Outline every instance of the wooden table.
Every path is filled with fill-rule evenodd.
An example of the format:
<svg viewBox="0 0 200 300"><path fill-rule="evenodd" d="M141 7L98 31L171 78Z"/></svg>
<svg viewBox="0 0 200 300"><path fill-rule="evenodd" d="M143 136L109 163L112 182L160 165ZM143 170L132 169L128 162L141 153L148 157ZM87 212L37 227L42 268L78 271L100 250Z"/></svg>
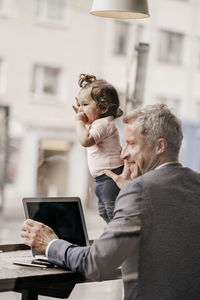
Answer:
<svg viewBox="0 0 200 300"><path fill-rule="evenodd" d="M22 300L37 300L39 295L41 295L58 298L68 298L74 287L77 283L85 282L84 278L81 274L59 268L44 268L32 267L15 265L11 262L17 258L32 256L31 250L26 246L22 244L17 245L0 245L0 254L0 292L13 291L22 293Z"/></svg>

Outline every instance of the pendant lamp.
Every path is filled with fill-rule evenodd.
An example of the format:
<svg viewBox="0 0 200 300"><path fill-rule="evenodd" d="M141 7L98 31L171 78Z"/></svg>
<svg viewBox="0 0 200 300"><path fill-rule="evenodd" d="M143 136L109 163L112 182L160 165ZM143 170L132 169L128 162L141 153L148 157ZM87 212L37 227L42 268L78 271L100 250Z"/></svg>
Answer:
<svg viewBox="0 0 200 300"><path fill-rule="evenodd" d="M137 19L146 18L150 16L149 13L147 0L93 0L93 3L92 8L90 13L97 16L105 17L109 18L130 19Z"/></svg>

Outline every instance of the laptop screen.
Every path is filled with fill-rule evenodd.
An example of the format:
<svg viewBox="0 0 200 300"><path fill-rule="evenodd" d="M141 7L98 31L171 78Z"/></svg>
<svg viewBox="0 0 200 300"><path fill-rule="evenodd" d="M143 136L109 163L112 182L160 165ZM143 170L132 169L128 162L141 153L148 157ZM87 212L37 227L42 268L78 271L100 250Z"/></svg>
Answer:
<svg viewBox="0 0 200 300"><path fill-rule="evenodd" d="M32 219L43 223L47 225L52 228L59 238L80 246L85 246L87 245L85 236L84 231L83 224L78 203L78 202L74 201L70 202L49 202L44 202L40 201L40 202L26 202L28 217Z"/></svg>

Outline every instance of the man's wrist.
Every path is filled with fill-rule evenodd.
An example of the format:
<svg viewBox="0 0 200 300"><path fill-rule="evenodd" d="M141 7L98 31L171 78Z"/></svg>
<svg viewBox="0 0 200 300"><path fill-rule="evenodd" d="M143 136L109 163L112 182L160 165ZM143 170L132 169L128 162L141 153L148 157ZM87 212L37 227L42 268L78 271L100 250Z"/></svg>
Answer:
<svg viewBox="0 0 200 300"><path fill-rule="evenodd" d="M50 241L46 248L45 253L45 254L48 259L48 255L49 249L50 247L53 242L58 240L59 239L54 239Z"/></svg>

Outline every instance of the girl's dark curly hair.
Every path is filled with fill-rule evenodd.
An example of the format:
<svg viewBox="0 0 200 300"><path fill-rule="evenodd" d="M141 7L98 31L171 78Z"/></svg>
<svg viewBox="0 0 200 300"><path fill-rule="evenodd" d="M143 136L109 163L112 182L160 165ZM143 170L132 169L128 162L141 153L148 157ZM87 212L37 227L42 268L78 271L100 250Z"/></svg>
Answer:
<svg viewBox="0 0 200 300"><path fill-rule="evenodd" d="M123 113L123 111L119 108L120 104L118 94L115 88L110 84L106 81L102 79L98 79L93 75L81 74L78 82L79 86L83 89L91 88L91 96L94 101L95 101L101 117L113 116L115 118L120 117ZM106 112L101 114L101 111L105 111Z"/></svg>

